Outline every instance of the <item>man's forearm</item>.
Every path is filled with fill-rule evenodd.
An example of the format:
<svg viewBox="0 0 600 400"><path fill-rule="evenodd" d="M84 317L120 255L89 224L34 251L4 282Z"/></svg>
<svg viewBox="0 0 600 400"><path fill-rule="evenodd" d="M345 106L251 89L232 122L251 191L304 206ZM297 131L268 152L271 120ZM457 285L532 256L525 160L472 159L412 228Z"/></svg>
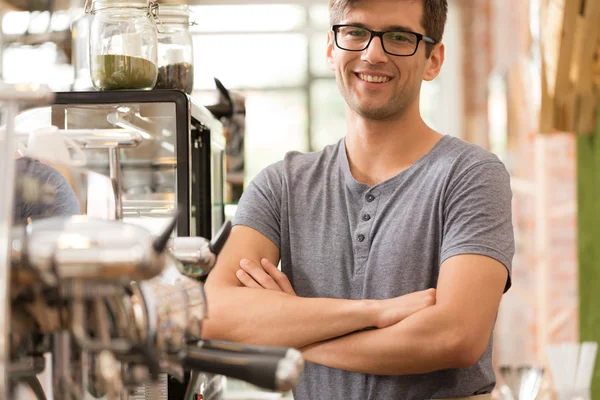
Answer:
<svg viewBox="0 0 600 400"><path fill-rule="evenodd" d="M203 323L203 334L205 338L210 338L226 340L249 344L275 345L299 348L314 343L348 334L376 324L375 303L369 300L354 300L319 298L302 298L275 291L240 287L218 288L207 288L208 308L208 318Z"/></svg>
<svg viewBox="0 0 600 400"><path fill-rule="evenodd" d="M354 333L341 337L308 346L302 349L303 355L307 361L339 369L355 372L380 375L402 375L426 373L443 369L468 367L477 361L483 351L479 346L469 346L463 330L457 322L452 320L452 316L436 305L422 310L400 322L387 328Z"/></svg>

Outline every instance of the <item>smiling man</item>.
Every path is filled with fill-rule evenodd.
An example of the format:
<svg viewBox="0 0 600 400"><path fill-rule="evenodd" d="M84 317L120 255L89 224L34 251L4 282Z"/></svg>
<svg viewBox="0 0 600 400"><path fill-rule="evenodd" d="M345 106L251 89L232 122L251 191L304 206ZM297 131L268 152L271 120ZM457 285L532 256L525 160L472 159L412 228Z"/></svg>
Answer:
<svg viewBox="0 0 600 400"><path fill-rule="evenodd" d="M508 172L497 157L480 148L428 128L419 112L420 82L437 78L444 60L443 34L448 8L446 0L330 0L331 30L328 37L327 62L346 101L347 135L338 143L312 154L293 153L262 171L247 188L239 204L232 234L206 284L210 318L205 325L205 336L248 343L291 346L301 349L308 364L294 395L296 400L321 399L394 399L489 398L496 381L492 367L492 332L502 293L509 289L514 243L511 221L511 193ZM281 260L281 272L274 266Z"/></svg>

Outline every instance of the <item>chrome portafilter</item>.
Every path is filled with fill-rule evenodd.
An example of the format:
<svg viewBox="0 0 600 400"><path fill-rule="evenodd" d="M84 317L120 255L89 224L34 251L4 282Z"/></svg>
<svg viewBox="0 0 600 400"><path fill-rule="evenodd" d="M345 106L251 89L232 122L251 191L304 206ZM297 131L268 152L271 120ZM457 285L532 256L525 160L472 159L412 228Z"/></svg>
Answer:
<svg viewBox="0 0 600 400"><path fill-rule="evenodd" d="M215 265L217 257L224 246L232 229L232 225L230 221L226 221L212 240L208 240L201 237L175 237L170 239L168 245L168 249L172 256L179 262L178 268L183 275L194 278L202 278L207 276Z"/></svg>
<svg viewBox="0 0 600 400"><path fill-rule="evenodd" d="M61 282L79 281L84 282L104 282L114 285L125 285L132 281L139 281L153 278L162 271L165 263L164 254L168 239L175 224L175 220L159 238L154 238L148 230L139 226L118 221L91 219L85 216L47 218L21 227L14 228L12 235L11 258L13 284L20 286L37 286L56 287Z"/></svg>

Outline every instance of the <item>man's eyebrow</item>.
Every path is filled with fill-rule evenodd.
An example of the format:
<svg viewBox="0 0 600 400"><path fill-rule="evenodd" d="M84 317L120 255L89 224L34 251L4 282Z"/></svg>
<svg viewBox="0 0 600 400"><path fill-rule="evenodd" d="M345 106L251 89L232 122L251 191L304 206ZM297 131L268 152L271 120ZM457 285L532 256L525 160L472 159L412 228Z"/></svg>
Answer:
<svg viewBox="0 0 600 400"><path fill-rule="evenodd" d="M392 25L384 28L383 31L404 31L413 32L413 29L409 27L400 25ZM362 28L374 30L362 23L356 22L347 22L343 25L349 25L356 26Z"/></svg>
<svg viewBox="0 0 600 400"><path fill-rule="evenodd" d="M384 29L386 31L405 31L411 32L415 31L411 28L406 26L398 25L392 25L394 26L389 26Z"/></svg>

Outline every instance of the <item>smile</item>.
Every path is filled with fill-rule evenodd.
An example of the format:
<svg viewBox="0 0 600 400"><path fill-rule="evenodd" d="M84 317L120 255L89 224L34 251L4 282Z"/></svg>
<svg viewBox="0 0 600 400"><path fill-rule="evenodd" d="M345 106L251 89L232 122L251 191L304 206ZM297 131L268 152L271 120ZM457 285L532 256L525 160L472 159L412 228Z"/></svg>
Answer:
<svg viewBox="0 0 600 400"><path fill-rule="evenodd" d="M357 77L363 81L373 83L384 83L388 82L392 79L391 78L384 76L377 76L358 73L359 74L355 74Z"/></svg>

